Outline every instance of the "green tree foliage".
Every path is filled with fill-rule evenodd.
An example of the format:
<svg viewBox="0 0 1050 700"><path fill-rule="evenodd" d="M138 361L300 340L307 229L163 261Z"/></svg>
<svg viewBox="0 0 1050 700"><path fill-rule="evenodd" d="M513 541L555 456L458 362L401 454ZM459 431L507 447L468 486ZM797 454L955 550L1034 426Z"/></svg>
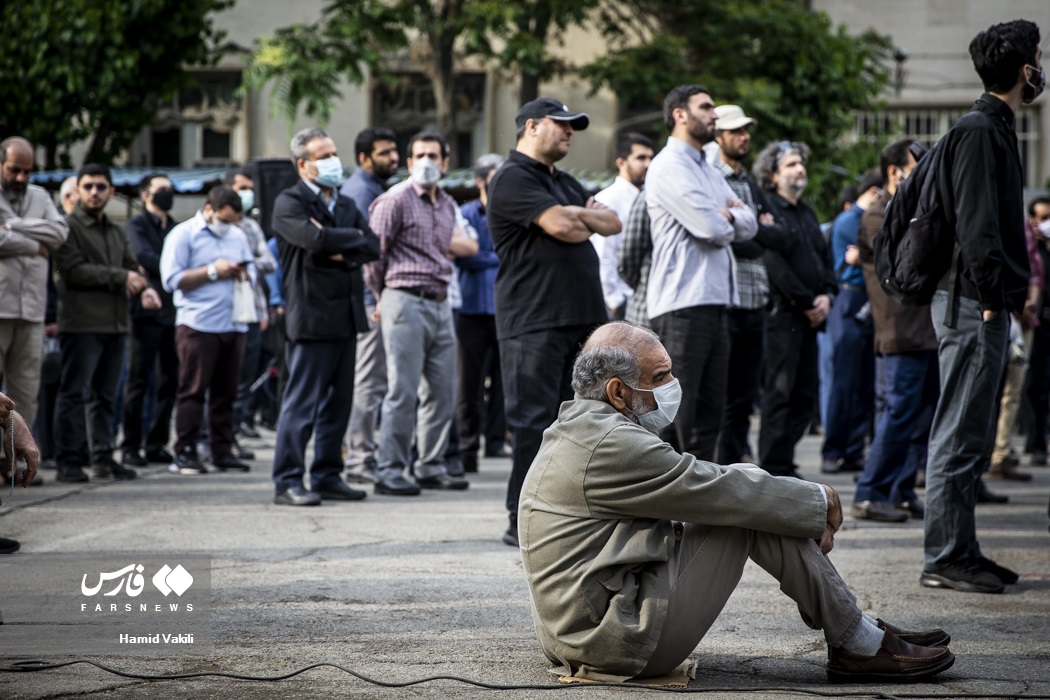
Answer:
<svg viewBox="0 0 1050 700"><path fill-rule="evenodd" d="M864 145L847 147L842 139L852 126L853 110L876 109L879 95L888 80L887 63L892 47L888 38L869 31L858 36L849 34L843 26L834 27L826 14L807 10L804 0L627 0L601 6L598 18L610 47L609 53L581 70L595 88L609 87L625 105L659 110L664 94L677 84L697 82L710 88L716 103L737 103L760 122L752 131L754 153L770 141L784 139L807 142L813 150L809 166L811 185L806 199L828 216L838 191L849 179L878 162L869 158L874 148Z"/></svg>
<svg viewBox="0 0 1050 700"><path fill-rule="evenodd" d="M281 28L273 36L262 39L252 57L246 77L247 85L258 87L271 82L272 105L291 122L302 107L306 115L325 123L330 119L336 99L343 97L339 86L344 79L357 85L364 82L369 72L386 78L393 63L407 54L422 65L434 88L439 131L452 134L455 117L453 71L458 40L481 26L487 26L488 16L478 16L477 10L490 10L489 3L461 0L331 0L315 23Z"/></svg>
<svg viewBox="0 0 1050 700"><path fill-rule="evenodd" d="M343 81L361 85L369 74L391 81L392 69L408 57L423 69L434 90L437 129L451 138L456 118L455 69L468 56L492 61L499 70L518 73L521 83L520 96L525 102L538 96L539 82L569 68L551 57L549 49L569 26L583 22L598 0L346 0L330 0L315 23L286 27L261 40L250 60L246 83L256 88L270 83L274 110L292 122L300 110L323 123L331 118L336 99L343 97L340 87Z"/></svg>
<svg viewBox="0 0 1050 700"><path fill-rule="evenodd" d="M86 161L111 162L152 119L162 101L186 84L185 66L210 64L215 56L208 49L223 38L213 27L210 14L232 5L233 0L45 0L26 1L0 2L0 28L5 39L0 56L0 126L3 135L19 134L45 149L45 168L69 164L68 150L73 143L89 139Z"/></svg>

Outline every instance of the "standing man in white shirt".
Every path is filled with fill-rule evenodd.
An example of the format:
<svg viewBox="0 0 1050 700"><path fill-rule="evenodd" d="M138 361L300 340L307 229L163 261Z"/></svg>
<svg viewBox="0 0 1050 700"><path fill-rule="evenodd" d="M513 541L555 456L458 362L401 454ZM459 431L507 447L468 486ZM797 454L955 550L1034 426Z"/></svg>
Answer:
<svg viewBox="0 0 1050 700"><path fill-rule="evenodd" d="M739 304L734 256L730 244L755 238L758 223L754 212L732 190L720 171L705 160L702 147L715 139L716 107L706 87L685 84L670 91L664 101L664 120L671 134L663 151L651 161L645 192L653 246L647 303L653 329L661 337L675 367L683 392L679 412L664 438L701 460L713 461L723 415L727 380L728 348L727 307Z"/></svg>
<svg viewBox="0 0 1050 700"><path fill-rule="evenodd" d="M626 222L632 206L643 186L649 166L654 156L654 147L650 138L638 133L630 132L622 135L615 147L615 164L618 174L612 184L595 195L595 200L615 211L621 222ZM610 236L592 235L590 239L599 255L601 284L605 302L612 320L623 320L626 309L626 302L634 291L620 276L617 269L618 254L622 233Z"/></svg>

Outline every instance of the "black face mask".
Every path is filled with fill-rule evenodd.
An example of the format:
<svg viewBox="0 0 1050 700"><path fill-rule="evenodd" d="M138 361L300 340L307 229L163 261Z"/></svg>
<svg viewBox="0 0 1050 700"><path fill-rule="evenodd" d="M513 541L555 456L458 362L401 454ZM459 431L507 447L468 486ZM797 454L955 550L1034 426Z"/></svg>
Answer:
<svg viewBox="0 0 1050 700"><path fill-rule="evenodd" d="M1029 104L1039 96L1043 91L1046 81L1044 69L1040 67L1035 82L1027 79L1023 89L1022 98L1024 103ZM1034 66L1028 65L1027 67L1034 71L1036 70Z"/></svg>
<svg viewBox="0 0 1050 700"><path fill-rule="evenodd" d="M174 191L170 189L162 189L152 193L152 201L154 205L164 212L170 211L173 206Z"/></svg>

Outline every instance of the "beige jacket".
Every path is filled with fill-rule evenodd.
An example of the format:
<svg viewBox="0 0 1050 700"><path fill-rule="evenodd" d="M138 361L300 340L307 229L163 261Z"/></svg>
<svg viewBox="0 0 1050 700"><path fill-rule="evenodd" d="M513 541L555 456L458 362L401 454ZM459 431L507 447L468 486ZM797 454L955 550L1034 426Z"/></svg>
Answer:
<svg viewBox="0 0 1050 700"><path fill-rule="evenodd" d="M519 538L540 644L550 661L563 665L568 674L597 679L622 680L640 674L651 656L664 625L671 584L668 565L677 543L673 521L754 529L795 537L820 538L825 526L827 506L820 485L795 479L774 477L762 470L741 465L721 466L676 453L671 446L602 402L579 399L562 404L558 420L545 432L541 448L524 482L519 508Z"/></svg>
<svg viewBox="0 0 1050 700"><path fill-rule="evenodd" d="M52 253L64 244L68 236L68 226L58 211L50 194L41 187L30 184L19 202L10 192L0 189L0 319L19 319L42 323L45 319L47 287L48 259L39 254L39 244L46 246Z"/></svg>

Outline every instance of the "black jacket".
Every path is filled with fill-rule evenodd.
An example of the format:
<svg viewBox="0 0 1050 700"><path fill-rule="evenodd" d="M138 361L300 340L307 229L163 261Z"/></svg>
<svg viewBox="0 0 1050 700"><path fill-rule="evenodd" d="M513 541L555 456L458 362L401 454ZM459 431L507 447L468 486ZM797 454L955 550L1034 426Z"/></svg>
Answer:
<svg viewBox="0 0 1050 700"><path fill-rule="evenodd" d="M769 193L767 199L778 226L788 230L788 244L781 250L767 250L763 257L770 283L773 306L780 309L789 309L799 315L812 308L814 297L825 293L834 300L838 287L827 244L821 232L819 222L813 211L803 202L794 205L776 193Z"/></svg>
<svg viewBox="0 0 1050 700"><path fill-rule="evenodd" d="M780 251L786 247L789 239L789 233L778 219L773 225L759 223L757 233L754 238L744 241L735 242L731 244L734 256L738 259L756 259L761 257L766 250ZM743 179L748 186L756 209L756 219L765 213L772 213L776 219L776 213L771 209L766 196L750 176L744 175Z"/></svg>
<svg viewBox="0 0 1050 700"><path fill-rule="evenodd" d="M101 333L126 334L129 330L128 295L125 288L129 271L138 271L138 264L131 252L124 230L105 215L99 220L78 206L66 218L69 228L69 235L65 244L55 251L52 259L57 280L58 302L57 322L61 333Z"/></svg>
<svg viewBox="0 0 1050 700"><path fill-rule="evenodd" d="M277 238L286 306L285 320L288 339L292 341L338 339L368 329L363 301L364 287L360 265L379 258L380 243L350 198L339 194L334 214L329 211L323 199L301 181L277 195L273 212L273 229ZM332 260L332 255L342 255L343 261ZM310 222L311 218L321 223L322 229Z"/></svg>
<svg viewBox="0 0 1050 700"><path fill-rule="evenodd" d="M143 309L140 299L136 296L131 299L130 313L134 323L150 323L173 326L175 322L176 314L171 293L165 290L161 283L160 258L166 236L177 223L169 216L166 225L162 225L160 219L147 211L128 219L124 227L132 253L146 272L146 276L161 297L162 308L158 310Z"/></svg>
<svg viewBox="0 0 1050 700"><path fill-rule="evenodd" d="M942 204L956 237L962 257L962 272L959 291L961 296L978 301L983 309L1020 311L1024 304L1030 275L1024 230L1023 174L1015 131L1014 113L1003 101L985 93L975 104L971 111L956 123L946 135L943 155L937 175ZM941 283L941 289L947 289L949 273Z"/></svg>

